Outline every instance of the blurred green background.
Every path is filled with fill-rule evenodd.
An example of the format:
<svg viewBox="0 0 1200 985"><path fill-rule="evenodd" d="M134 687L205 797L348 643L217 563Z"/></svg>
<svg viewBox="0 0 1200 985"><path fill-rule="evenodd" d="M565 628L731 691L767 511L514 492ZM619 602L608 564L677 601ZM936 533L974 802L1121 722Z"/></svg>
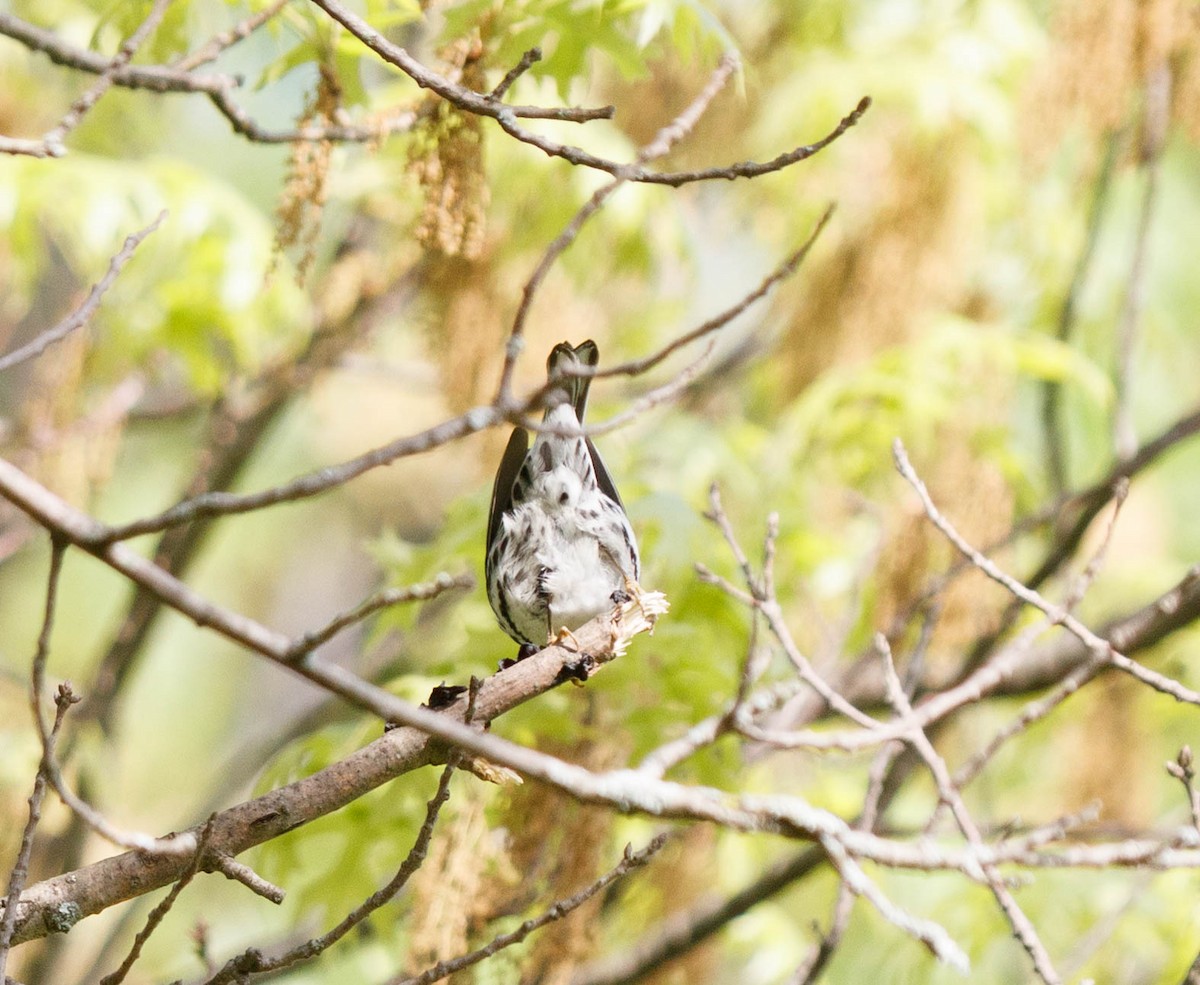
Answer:
<svg viewBox="0 0 1200 985"><path fill-rule="evenodd" d="M1143 441L1197 407L1200 297L1200 6L1189 0L862 0L750 3L690 0L366 1L360 12L427 63L485 91L534 43L545 53L509 98L524 103L616 106L612 122L527 124L603 156L625 161L700 90L725 47L739 52L743 70L661 168L679 170L767 158L825 135L866 94L874 104L861 123L813 159L751 181L623 186L552 270L532 308L518 385L536 386L552 343L595 337L606 363L643 355L744 296L805 238L830 201L838 212L797 275L722 332L712 368L675 401L598 440L641 539L645 586L668 593L671 615L585 689L551 693L495 723L497 732L598 768L624 766L723 706L734 692L750 629L747 611L695 577L696 560L736 580L736 565L703 514L714 481L748 552L758 552L767 512L780 513L777 586L796 640L829 673L910 606L951 557L892 468L890 442L899 435L938 501L973 543L989 544L1061 492L1098 480L1114 463L1114 416L1123 405ZM204 96L112 89L82 121L61 160L0 157L0 352L16 348L67 314L130 233L169 213L124 269L88 327L0 379L0 452L79 508L116 523L171 506L213 450L213 407L276 401L233 488L256 491L490 402L520 291L547 245L602 180L432 101L312 8L297 1L206 69L244 77L233 97L265 128L336 118L371 126L399 106L418 110L416 126L369 142L293 147L240 138ZM122 826L165 832L326 763L378 735L378 726L169 612L132 659L106 728L84 718L70 736L70 772ZM377 587L481 570L488 493L507 429L494 430L395 463L320 497L219 521L187 567L186 580L207 596L293 636L318 626ZM579 887L652 826L554 802L543 790L492 791L458 776L440 858L360 935L287 981L372 981L527 915L496 916L501 900L546 901ZM1099 799L1114 832L1186 823L1186 800L1160 765L1198 735L1196 711L1122 680L1103 678L1004 750L967 799L981 819L1039 824ZM129 980L151 982L204 973L192 936L199 920L210 955L314 934L371 891L407 852L434 777L410 776L253 854L250 863L290 891L279 910L212 876L189 888ZM1068 979L1120 983L1180 980L1200 944L1194 875L1038 872L1017 894ZM694 829L633 884L620 903L560 931L555 955L528 945L462 981L517 981L519 963L563 983L591 949L621 950L672 908L739 888L791 845ZM511 651L481 589L381 615L321 651L419 701L433 684L487 674ZM1200 553L1196 490L1200 447L1186 443L1133 483L1101 575L1081 607L1093 625L1132 611L1168 589ZM47 539L7 510L0 513L0 849L12 857L38 753L26 706L28 664L40 623ZM762 904L655 981L783 983L824 926L837 887L827 871ZM959 877L871 872L905 908L943 923L970 954L976 983L1026 980L1030 968L988 893ZM793 792L851 818L862 803L867 757L744 754L727 740L673 775L730 789ZM68 558L49 668L86 694L131 601L125 581L77 551ZM35 137L50 129L92 79L0 36L0 134ZM861 902L825 982L960 981ZM19 952L30 981L91 981L121 953L143 909L89 919L46 951ZM3 8L77 45L111 54L150 9L145 3L10 0ZM949 589L926 663L945 677L1007 601L979 577ZM171 63L262 5L177 0L135 62ZM953 768L1020 709L1014 700L964 714L938 744ZM600 421L687 364L681 354L642 379L598 382L591 412ZM901 832L922 825L937 796L924 775L909 784L887 818ZM1196 631L1184 630L1144 659L1188 682ZM1000 552L999 563L1020 574L1039 562L1046 540L1035 533ZM111 851L90 842L41 857L40 877ZM1060 386L1062 420L1048 439L1040 408L1047 383ZM1117 384L1121 325L1134 326L1127 396ZM1066 339L1058 327L1078 267L1093 240ZM1046 465L1051 440L1063 449L1061 477ZM70 830L56 805L42 833ZM430 926L436 896L455 918ZM309 366L281 389L278 367ZM791 673L776 654L767 680Z"/></svg>

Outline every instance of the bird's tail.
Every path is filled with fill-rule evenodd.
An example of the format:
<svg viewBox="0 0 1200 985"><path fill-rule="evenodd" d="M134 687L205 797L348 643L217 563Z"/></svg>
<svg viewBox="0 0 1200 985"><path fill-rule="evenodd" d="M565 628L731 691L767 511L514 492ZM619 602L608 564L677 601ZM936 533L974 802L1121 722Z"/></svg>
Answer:
<svg viewBox="0 0 1200 985"><path fill-rule="evenodd" d="M589 339L573 347L569 342L562 342L554 346L547 360L547 372L552 379L565 368L574 365L592 368L597 365L599 356L597 344ZM591 377L564 376L561 381L570 401L574 407L578 421L583 422Z"/></svg>

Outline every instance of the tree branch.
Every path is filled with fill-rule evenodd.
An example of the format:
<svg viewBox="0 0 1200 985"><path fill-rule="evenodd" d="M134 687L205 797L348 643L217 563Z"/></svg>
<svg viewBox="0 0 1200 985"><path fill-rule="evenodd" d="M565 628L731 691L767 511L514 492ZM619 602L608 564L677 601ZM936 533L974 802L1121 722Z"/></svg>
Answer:
<svg viewBox="0 0 1200 985"><path fill-rule="evenodd" d="M38 356L47 349L87 323L96 311L103 296L112 285L123 268L139 245L152 233L157 230L166 217L168 212L163 211L152 223L126 238L120 251L111 258L107 272L90 290L87 297L74 312L54 326L41 333L30 342L0 358L0 372Z"/></svg>
<svg viewBox="0 0 1200 985"><path fill-rule="evenodd" d="M28 802L28 817L7 886L3 918L0 922L0 982L5 982L5 970L16 927L16 906L27 878L34 837L41 818L41 808L48 780L49 762L65 714L75 699L68 688L60 689L54 722L48 731L45 726L40 705L42 690L39 686L47 657L66 543L52 537L52 549L44 613L32 665L31 702L42 739L42 755Z"/></svg>
<svg viewBox="0 0 1200 985"><path fill-rule="evenodd" d="M312 959L340 940L376 910L392 900L400 891L425 860L430 840L442 807L449 798L449 783L455 767L450 763L442 772L434 795L427 804L425 817L412 846L393 878L345 917L327 933L304 942L273 958L267 958L256 948L250 948L228 961L218 973L207 979L204 985L222 985L233 981L244 983L253 975L277 971L299 962Z"/></svg>
<svg viewBox="0 0 1200 985"><path fill-rule="evenodd" d="M517 767L552 776L560 766L569 773L585 771L483 733L463 723L468 707L468 696L437 712L414 706L367 684L340 668L326 668L343 691L360 694L370 708L386 720L418 726L392 729L379 739L338 763L299 781L217 814L212 822L211 852L233 856L340 808L387 781L447 756L446 742L509 766L516 749ZM17 909L15 942L32 939L86 916L174 881L183 873L187 857L129 852L45 881L26 891ZM483 681L475 698L473 720L485 723L566 680L588 676L622 653L631 636L650 627L637 603L632 601L608 616L602 616L573 633L585 652L553 645ZM652 593L641 600L653 612L655 601ZM182 834L197 836L199 827Z"/></svg>

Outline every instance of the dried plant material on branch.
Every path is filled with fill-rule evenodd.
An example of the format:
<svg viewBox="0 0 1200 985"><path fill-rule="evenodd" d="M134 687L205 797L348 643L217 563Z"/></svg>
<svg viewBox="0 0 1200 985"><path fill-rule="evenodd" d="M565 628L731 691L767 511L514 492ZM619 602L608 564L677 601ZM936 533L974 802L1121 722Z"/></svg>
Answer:
<svg viewBox="0 0 1200 985"><path fill-rule="evenodd" d="M598 878L612 839L615 816L602 806L581 804L562 792L528 784L514 793L504 821L512 834L510 865L524 876L524 888L543 897L560 898ZM522 962L522 980L553 985L566 985L577 967L592 954L598 941L600 897L595 897L565 917L553 931L539 937ZM574 744L543 742L542 750L595 771L618 768L627 760L629 739L619 728L618 710L593 701L583 727L591 734L603 734L604 742L586 738Z"/></svg>
<svg viewBox="0 0 1200 985"><path fill-rule="evenodd" d="M326 203L328 182L334 144L331 140L309 141L303 140L292 143L288 175L277 209L279 225L275 248L281 253L293 250L300 251L295 263L297 280L303 283L312 265L323 212ZM315 124L330 124L336 119L341 109L342 89L332 63L327 59L319 63L318 83L298 122L302 130Z"/></svg>
<svg viewBox="0 0 1200 985"><path fill-rule="evenodd" d="M493 902L488 891L490 873L496 867L498 847L484 815L484 803L478 789L473 789L454 806L432 839L426 861L413 878L411 907L407 930L408 947L404 965L412 975L429 965L463 952L469 947L471 929L489 910Z"/></svg>
<svg viewBox="0 0 1200 985"><path fill-rule="evenodd" d="M425 201L416 230L417 239L428 249L447 257L478 258L482 252L486 230L486 214L490 191L484 175L482 118L430 94L413 135L408 169L424 191ZM482 89L485 80L482 61L483 45L476 34L450 47L442 56L461 73L462 84L473 89Z"/></svg>

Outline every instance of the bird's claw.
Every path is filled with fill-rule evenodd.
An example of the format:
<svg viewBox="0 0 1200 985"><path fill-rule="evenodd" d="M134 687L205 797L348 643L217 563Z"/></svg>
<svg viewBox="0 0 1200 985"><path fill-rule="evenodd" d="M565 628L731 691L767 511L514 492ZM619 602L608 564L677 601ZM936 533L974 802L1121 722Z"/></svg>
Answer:
<svg viewBox="0 0 1200 985"><path fill-rule="evenodd" d="M558 633L550 637L547 645L553 645L560 646L569 640L575 652L583 652L583 647L568 627L562 626L558 631Z"/></svg>
<svg viewBox="0 0 1200 985"><path fill-rule="evenodd" d="M622 605L630 601L635 602L642 614L643 618L649 621L653 621L642 602L645 593L636 580L627 576L624 580L624 588L613 593L614 604ZM624 596L618 602L617 595Z"/></svg>

